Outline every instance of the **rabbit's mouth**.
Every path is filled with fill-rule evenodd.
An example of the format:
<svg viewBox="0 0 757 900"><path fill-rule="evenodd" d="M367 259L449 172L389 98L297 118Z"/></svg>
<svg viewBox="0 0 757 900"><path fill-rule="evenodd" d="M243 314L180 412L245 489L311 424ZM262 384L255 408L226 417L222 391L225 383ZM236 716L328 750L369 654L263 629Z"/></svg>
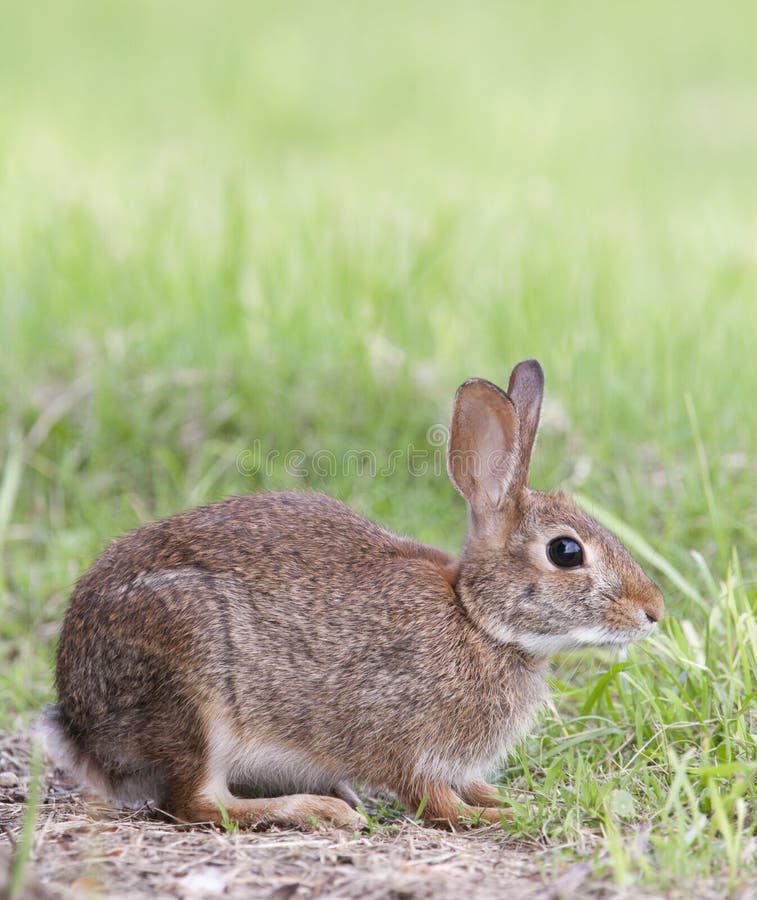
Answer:
<svg viewBox="0 0 757 900"><path fill-rule="evenodd" d="M499 628L496 637L502 644L514 644L533 656L543 658L562 652L588 647L603 649L625 650L629 645L649 636L654 628L654 623L637 624L627 629L619 629L606 626L579 626L561 634L524 631L518 631L505 627Z"/></svg>
<svg viewBox="0 0 757 900"><path fill-rule="evenodd" d="M607 649L626 648L631 644L649 636L654 628L654 623L634 626L630 629L619 630L601 626L574 629L570 634L578 640L581 646L590 646Z"/></svg>

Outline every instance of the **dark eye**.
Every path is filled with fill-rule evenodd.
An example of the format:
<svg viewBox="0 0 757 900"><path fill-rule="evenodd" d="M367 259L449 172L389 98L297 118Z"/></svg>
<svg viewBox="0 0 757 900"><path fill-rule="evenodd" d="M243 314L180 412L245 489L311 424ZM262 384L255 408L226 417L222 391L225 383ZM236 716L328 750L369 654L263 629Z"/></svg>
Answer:
<svg viewBox="0 0 757 900"><path fill-rule="evenodd" d="M562 568L572 568L582 565L583 561L583 551L581 545L576 541L568 537L560 537L551 541L547 548L547 555L551 562L556 566Z"/></svg>

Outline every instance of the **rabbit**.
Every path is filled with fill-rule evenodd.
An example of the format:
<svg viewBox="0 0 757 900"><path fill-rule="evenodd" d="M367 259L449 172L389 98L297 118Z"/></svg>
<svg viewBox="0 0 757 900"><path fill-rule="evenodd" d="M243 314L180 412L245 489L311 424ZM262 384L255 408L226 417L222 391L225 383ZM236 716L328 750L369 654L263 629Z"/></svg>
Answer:
<svg viewBox="0 0 757 900"><path fill-rule="evenodd" d="M48 711L46 725L51 752L93 789L120 803L149 803L183 823L222 823L227 817L243 826L314 827L319 821L354 830L365 824L356 791L368 788L392 793L409 812L444 828L501 821L509 813L499 790L483 778L528 730L545 699L550 655L582 646L625 646L648 635L663 615L663 595L618 540L561 493L545 494L528 487L529 466L540 417L544 378L539 362L527 359L514 368L506 392L483 378L465 381L455 395L447 452L448 476L468 504L468 531L460 559L379 527L334 499L316 492L267 493L231 498L146 525L112 543L76 585L58 642L56 678L58 703Z"/></svg>

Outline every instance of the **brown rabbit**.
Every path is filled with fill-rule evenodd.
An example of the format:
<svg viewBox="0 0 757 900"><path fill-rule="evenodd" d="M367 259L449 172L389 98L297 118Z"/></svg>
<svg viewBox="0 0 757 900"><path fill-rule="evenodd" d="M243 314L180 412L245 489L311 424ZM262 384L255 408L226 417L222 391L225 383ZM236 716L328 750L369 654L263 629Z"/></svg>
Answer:
<svg viewBox="0 0 757 900"><path fill-rule="evenodd" d="M648 635L663 613L662 595L621 544L562 494L540 494L526 485L540 414L544 373L531 359L515 367L506 393L488 381L473 379L460 386L455 399L448 450L448 474L469 505L469 533L460 559L388 532L333 499L316 493L273 493L234 498L147 525L113 543L78 582L61 632L57 665L58 704L46 714L51 751L92 786L119 802L151 802L180 820L221 822L224 810L240 824L308 826L314 818L353 828L362 825L353 785L388 790L428 821L449 826L474 819L501 822L500 793L482 779L528 728L546 693L547 659L554 652L584 645L624 645Z"/></svg>

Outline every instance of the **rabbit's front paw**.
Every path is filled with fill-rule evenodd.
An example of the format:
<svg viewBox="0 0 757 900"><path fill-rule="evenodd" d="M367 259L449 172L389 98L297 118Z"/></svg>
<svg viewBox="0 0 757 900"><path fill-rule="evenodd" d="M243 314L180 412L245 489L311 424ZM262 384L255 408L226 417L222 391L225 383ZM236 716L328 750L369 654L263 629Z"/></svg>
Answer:
<svg viewBox="0 0 757 900"><path fill-rule="evenodd" d="M461 817L469 827L479 827L491 824L501 825L513 818L513 809L506 807L471 807L467 810L464 810Z"/></svg>

